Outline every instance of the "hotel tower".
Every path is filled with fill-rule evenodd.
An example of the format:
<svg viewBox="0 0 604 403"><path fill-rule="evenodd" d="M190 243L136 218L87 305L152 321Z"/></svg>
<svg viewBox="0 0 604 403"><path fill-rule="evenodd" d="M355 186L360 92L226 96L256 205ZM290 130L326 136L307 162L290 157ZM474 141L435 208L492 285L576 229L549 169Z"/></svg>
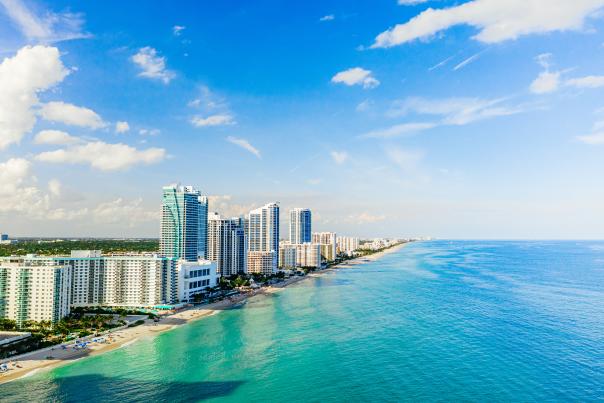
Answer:
<svg viewBox="0 0 604 403"><path fill-rule="evenodd" d="M292 244L298 244L307 243L312 241L311 223L312 221L311 214L311 210L306 208L295 208L290 210L289 233L289 242Z"/></svg>

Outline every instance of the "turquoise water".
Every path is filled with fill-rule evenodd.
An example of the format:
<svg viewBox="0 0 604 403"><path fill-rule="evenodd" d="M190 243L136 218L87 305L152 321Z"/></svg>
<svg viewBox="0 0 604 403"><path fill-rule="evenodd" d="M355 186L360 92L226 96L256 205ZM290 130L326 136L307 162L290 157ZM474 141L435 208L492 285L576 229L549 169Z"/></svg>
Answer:
<svg viewBox="0 0 604 403"><path fill-rule="evenodd" d="M604 401L604 242L512 242L436 241L413 244L374 262L303 281L275 295L251 298L245 305L103 355L87 358L57 369L0 386L2 401L200 401L355 401Z"/></svg>

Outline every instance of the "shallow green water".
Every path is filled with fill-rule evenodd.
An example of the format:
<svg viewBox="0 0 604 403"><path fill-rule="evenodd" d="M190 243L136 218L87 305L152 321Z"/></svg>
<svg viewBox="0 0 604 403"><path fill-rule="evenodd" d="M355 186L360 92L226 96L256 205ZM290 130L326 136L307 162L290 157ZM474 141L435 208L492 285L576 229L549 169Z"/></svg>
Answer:
<svg viewBox="0 0 604 403"><path fill-rule="evenodd" d="M396 401L407 400L590 401L604 400L604 242L452 242L440 241L414 244L374 262L303 281L275 295L251 298L245 305L103 355L88 358L60 368L1 386L2 401L194 401L208 399L219 401Z"/></svg>

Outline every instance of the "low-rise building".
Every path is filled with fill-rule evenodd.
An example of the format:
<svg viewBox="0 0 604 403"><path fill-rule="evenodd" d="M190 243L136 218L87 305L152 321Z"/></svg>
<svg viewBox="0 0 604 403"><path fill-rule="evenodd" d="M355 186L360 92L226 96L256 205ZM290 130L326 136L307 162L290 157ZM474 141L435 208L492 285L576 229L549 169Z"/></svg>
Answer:
<svg viewBox="0 0 604 403"><path fill-rule="evenodd" d="M17 243L17 240L15 239L10 239L10 238L8 234L0 234L0 244L12 244Z"/></svg>
<svg viewBox="0 0 604 403"><path fill-rule="evenodd" d="M178 297L180 302L192 302L196 295L202 293L209 287L217 287L220 276L218 273L216 263L206 260L199 260L196 262L189 262L180 260L177 265L178 289Z"/></svg>

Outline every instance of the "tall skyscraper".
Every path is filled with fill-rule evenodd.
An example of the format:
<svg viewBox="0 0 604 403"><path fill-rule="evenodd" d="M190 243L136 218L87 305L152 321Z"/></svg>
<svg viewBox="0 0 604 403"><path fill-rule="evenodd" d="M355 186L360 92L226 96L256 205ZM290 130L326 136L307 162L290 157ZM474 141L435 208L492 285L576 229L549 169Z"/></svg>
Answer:
<svg viewBox="0 0 604 403"><path fill-rule="evenodd" d="M163 194L160 245L160 256L181 259L188 261L196 261L200 255L200 246L203 254L204 244L208 244L203 238L203 232L207 233L207 220L202 217L206 215L207 203L202 207L202 197L200 192L191 186L181 186L177 184L163 187Z"/></svg>
<svg viewBox="0 0 604 403"><path fill-rule="evenodd" d="M247 254L243 219L237 218L226 219L215 213L208 214L208 246L207 250L208 260L216 262L218 272L223 276L228 276L246 272Z"/></svg>
<svg viewBox="0 0 604 403"><path fill-rule="evenodd" d="M290 210L289 235L289 242L293 244L298 244L311 242L312 238L311 226L312 218L310 209L304 208L295 208Z"/></svg>
<svg viewBox="0 0 604 403"><path fill-rule="evenodd" d="M199 227L198 250L198 257L201 259L208 259L207 255L208 237L208 198L205 196L199 196L200 209L199 216Z"/></svg>
<svg viewBox="0 0 604 403"><path fill-rule="evenodd" d="M251 211L248 217L248 252L260 252L271 255L271 263L270 267L262 267L261 273L274 273L277 271L279 246L279 207L277 203L269 203L262 207ZM259 259L258 254L254 253L253 255L256 262L260 260L265 264L267 259Z"/></svg>

